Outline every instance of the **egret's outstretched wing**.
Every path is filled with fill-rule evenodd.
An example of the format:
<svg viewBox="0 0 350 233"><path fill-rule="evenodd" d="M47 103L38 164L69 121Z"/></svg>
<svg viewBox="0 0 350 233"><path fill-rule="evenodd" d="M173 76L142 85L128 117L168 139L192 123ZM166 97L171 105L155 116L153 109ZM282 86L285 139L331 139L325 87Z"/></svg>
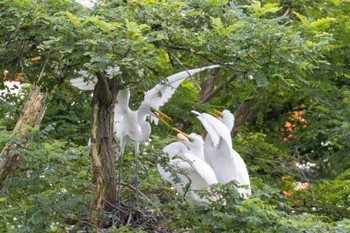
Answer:
<svg viewBox="0 0 350 233"><path fill-rule="evenodd" d="M123 120L124 117L127 116L129 109L128 103L129 104L130 93L129 89L125 89L123 90L119 90L118 93L115 107L114 118L114 132L117 133L120 128L118 127L122 126L120 124Z"/></svg>
<svg viewBox="0 0 350 233"><path fill-rule="evenodd" d="M191 112L195 114L196 114L198 119L200 120L211 138L214 147L218 146L222 139L225 142L229 148L232 148L232 139L230 133L230 132L226 126L220 120L213 116L209 114L205 113L201 113L194 111Z"/></svg>
<svg viewBox="0 0 350 233"><path fill-rule="evenodd" d="M168 100L174 93L183 80L190 76L203 71L206 70L214 68L219 67L219 65L210 65L212 66L207 66L195 69L188 70L177 73L172 75L168 77L166 82L163 84L158 84L153 88L146 93L144 99L143 103L141 104L146 103L155 108L156 109L157 109L165 104L164 103L168 101Z"/></svg>
<svg viewBox="0 0 350 233"><path fill-rule="evenodd" d="M94 90L94 85L95 87L96 82L92 81L88 82L84 81L84 78L75 78L77 79L73 79L69 82L71 82L72 86L76 87L81 90Z"/></svg>

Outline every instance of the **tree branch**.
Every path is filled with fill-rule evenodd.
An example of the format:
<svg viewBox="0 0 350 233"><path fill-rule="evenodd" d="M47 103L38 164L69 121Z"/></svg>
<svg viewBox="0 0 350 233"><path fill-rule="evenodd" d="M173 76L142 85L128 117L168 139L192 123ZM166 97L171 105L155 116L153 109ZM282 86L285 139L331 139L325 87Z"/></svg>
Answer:
<svg viewBox="0 0 350 233"><path fill-rule="evenodd" d="M201 98L200 102L203 103L207 102L212 98L228 84L235 80L236 76L237 78L236 74L231 74L233 75L229 76L225 82L221 84L215 89L202 99Z"/></svg>
<svg viewBox="0 0 350 233"><path fill-rule="evenodd" d="M201 85L200 95L200 99L202 99L204 98L210 93L214 90L215 84L217 80L217 76L219 72L220 68L219 67L211 70L211 75L208 79L203 81Z"/></svg>

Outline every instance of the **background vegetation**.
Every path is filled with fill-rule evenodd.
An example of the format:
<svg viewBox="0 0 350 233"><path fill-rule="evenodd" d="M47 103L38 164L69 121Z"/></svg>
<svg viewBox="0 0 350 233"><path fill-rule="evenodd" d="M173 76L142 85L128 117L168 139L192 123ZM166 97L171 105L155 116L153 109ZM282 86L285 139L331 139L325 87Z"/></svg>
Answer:
<svg viewBox="0 0 350 233"><path fill-rule="evenodd" d="M26 136L32 142L21 155L20 166L0 187L0 232L75 232L81 230L96 232L102 231L89 223L89 207L93 190L90 151L88 146L91 92L83 92L71 87L69 80L80 76L78 72L83 70L92 75L119 65L124 83L132 89L131 108L137 108L145 92L168 75L186 68L194 68L205 65L231 63L218 71L213 88L222 87L213 97L205 102L197 84L204 85L211 75L205 72L193 80L186 80L173 97L162 109L180 126L186 125L186 132L204 133L203 128L189 110L207 111L212 108L228 109L242 117L237 123L233 145L246 162L251 177L253 196L241 201L231 184L214 186L213 190L226 199L226 205L219 201L207 204L194 203L177 195L170 185L161 180L156 168L156 164L166 162L160 150L172 140L166 135L173 132L162 125L152 127L153 132L149 143L141 146L140 187L142 194L142 208L122 216L115 213L107 213L103 216L109 224L105 232L350 232L350 227L350 140L350 66L350 2L346 0L294 1L285 0L249 1L202 0L170 1L136 0L132 1L102 0L92 8L85 8L73 0L0 0L0 68L9 71L10 78L15 79L21 72L23 83L33 84L38 81L49 96L45 115L41 127L33 127ZM10 141L17 141L19 136L12 132L26 98L3 95L0 99L0 148ZM134 167L133 146L125 154L122 195L124 203L132 204L134 200L133 179ZM297 182L309 184L307 189L296 190Z"/></svg>

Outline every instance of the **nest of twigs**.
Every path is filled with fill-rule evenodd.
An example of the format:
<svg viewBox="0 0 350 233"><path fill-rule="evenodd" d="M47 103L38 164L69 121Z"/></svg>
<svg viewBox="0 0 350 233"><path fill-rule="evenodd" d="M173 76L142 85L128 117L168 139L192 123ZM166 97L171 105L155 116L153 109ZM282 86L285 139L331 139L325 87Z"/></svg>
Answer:
<svg viewBox="0 0 350 233"><path fill-rule="evenodd" d="M148 197L143 193L139 190L139 194L142 198L143 202L141 203L141 207L135 207L135 200L133 195L130 195L128 200L124 200L121 204L121 207L116 207L112 214L109 216L112 221L111 227L119 228L121 226L143 230L149 232L158 232L163 233L172 232L165 228L160 224L162 219L164 219L163 213L155 208L154 209L154 205ZM131 185L123 182L120 184L129 188L129 190L133 192L135 188Z"/></svg>

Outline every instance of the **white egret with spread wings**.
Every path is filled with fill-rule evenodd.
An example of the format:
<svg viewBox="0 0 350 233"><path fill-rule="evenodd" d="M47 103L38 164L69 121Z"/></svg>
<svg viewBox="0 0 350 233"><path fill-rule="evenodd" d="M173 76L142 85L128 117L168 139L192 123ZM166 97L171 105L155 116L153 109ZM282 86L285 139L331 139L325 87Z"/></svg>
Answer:
<svg viewBox="0 0 350 233"><path fill-rule="evenodd" d="M139 149L139 145L149 138L151 131L150 123L146 120L148 115L157 125L158 119L165 122L164 118L168 117L157 109L164 105L173 94L180 84L188 77L202 71L218 67L220 65L212 65L195 69L187 70L174 74L166 78L165 82L157 85L146 93L143 101L138 110L134 111L129 108L130 91L129 89L119 90L117 97L117 101L115 109L115 130L117 138L120 140L120 144L118 182L118 206L121 207L120 196L120 190L122 167L122 162L126 141L127 139L131 139L135 144L135 167L136 171L135 176L136 200L136 205L139 206L138 189L138 179L137 172ZM86 83L82 78L71 80L72 85L84 90L91 90L94 86L94 82Z"/></svg>

